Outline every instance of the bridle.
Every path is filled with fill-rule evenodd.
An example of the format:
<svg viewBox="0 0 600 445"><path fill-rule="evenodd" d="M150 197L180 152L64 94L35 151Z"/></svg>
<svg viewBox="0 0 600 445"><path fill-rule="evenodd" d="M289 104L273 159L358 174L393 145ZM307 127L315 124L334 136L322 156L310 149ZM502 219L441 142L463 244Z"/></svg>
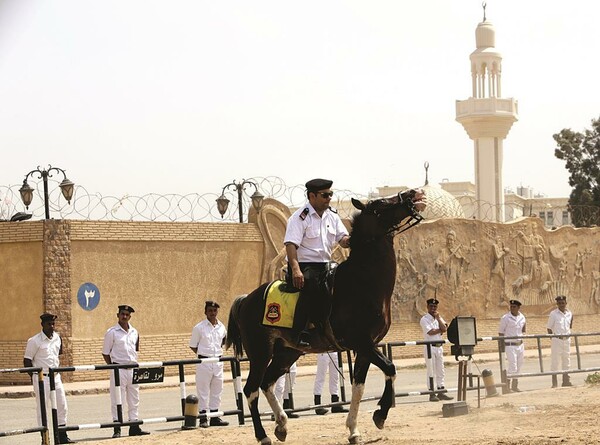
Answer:
<svg viewBox="0 0 600 445"><path fill-rule="evenodd" d="M394 236L404 232L415 226L421 222L423 218L418 211L412 199L412 196L408 199L403 198L401 193L398 193L398 201L394 206L406 206L409 212L408 216L398 223L393 225L386 231L385 236ZM376 210L372 212L378 217L382 214Z"/></svg>

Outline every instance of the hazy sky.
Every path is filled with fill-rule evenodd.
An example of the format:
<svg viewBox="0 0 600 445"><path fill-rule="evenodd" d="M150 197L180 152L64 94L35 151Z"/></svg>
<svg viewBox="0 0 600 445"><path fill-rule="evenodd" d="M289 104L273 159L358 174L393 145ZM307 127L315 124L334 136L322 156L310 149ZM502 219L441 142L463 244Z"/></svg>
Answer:
<svg viewBox="0 0 600 445"><path fill-rule="evenodd" d="M474 181L473 144L455 117L455 100L467 99L471 93L469 54L475 49L475 30L483 15L480 0L377 0L229 1L85 0L0 0L0 185L18 184L37 165L53 164L67 170L69 178L91 192L117 196L153 193L216 193L232 179L277 176L293 186L314 177L334 178L334 186L363 194L383 185L423 185L423 162L430 161L430 181ZM590 119L600 117L599 42L600 1L487 0L487 18L496 28L496 47L503 55L502 95L519 100L519 119L505 140L504 187L524 185L551 196L569 196L565 164L554 157L553 134L567 127L580 131L590 126Z"/></svg>

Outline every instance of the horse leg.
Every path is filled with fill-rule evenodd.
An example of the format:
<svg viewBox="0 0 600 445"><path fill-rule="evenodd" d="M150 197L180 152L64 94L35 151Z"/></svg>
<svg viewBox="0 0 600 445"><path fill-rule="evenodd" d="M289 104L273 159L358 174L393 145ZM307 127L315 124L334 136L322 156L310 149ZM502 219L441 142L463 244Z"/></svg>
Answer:
<svg viewBox="0 0 600 445"><path fill-rule="evenodd" d="M274 432L275 435L279 441L284 442L287 437L287 415L281 406L279 400L275 397L274 390L274 386L277 380L288 371L291 365L300 357L301 353L295 349L287 348L275 348L272 360L266 370L261 387L272 410L277 425Z"/></svg>
<svg viewBox="0 0 600 445"><path fill-rule="evenodd" d="M355 359L354 376L352 387L352 397L348 415L346 421L346 425L350 432L348 439L350 444L358 444L360 439L360 433L357 427L357 420L360 403L364 393L364 387L370 363L368 356L362 353L358 352Z"/></svg>
<svg viewBox="0 0 600 445"><path fill-rule="evenodd" d="M396 368L392 361L386 357L375 347L371 352L369 361L381 369L385 375L385 387L381 398L378 403L380 409L376 410L373 415L373 420L378 429L383 429L390 408L395 406L395 396L394 383L396 375Z"/></svg>
<svg viewBox="0 0 600 445"><path fill-rule="evenodd" d="M244 393L247 399L250 412L253 424L256 440L262 445L272 445L272 441L267 435L263 427L258 407L259 389L261 383L267 366L267 360L253 361L251 358L248 378L244 388Z"/></svg>

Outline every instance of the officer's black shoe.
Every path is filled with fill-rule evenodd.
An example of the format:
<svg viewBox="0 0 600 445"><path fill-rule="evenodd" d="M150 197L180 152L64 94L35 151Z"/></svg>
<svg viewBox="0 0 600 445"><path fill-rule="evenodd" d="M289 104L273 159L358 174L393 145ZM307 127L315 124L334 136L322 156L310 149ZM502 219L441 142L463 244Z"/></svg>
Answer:
<svg viewBox="0 0 600 445"><path fill-rule="evenodd" d="M228 426L230 422L224 421L219 417L214 417L210 419L209 425L212 426Z"/></svg>
<svg viewBox="0 0 600 445"><path fill-rule="evenodd" d="M334 406L331 408L331 412L334 413L346 413L350 411L342 405L337 405L339 406ZM331 395L331 402L334 403L339 402L339 396L335 395Z"/></svg>
<svg viewBox="0 0 600 445"><path fill-rule="evenodd" d="M453 397L448 395L446 394L448 393L438 393L437 396L438 399L441 400L453 400Z"/></svg>
<svg viewBox="0 0 600 445"><path fill-rule="evenodd" d="M300 333L298 344L299 347L308 348L311 346L310 343L310 333L305 330Z"/></svg>
<svg viewBox="0 0 600 445"><path fill-rule="evenodd" d="M429 399L430 402L437 402L441 400L435 395L437 394L430 394Z"/></svg>
<svg viewBox="0 0 600 445"><path fill-rule="evenodd" d="M59 444L68 444L77 443L68 437L66 432L62 431L64 432L59 432Z"/></svg>
<svg viewBox="0 0 600 445"><path fill-rule="evenodd" d="M119 427L114 427L114 432L112 436L112 438L120 438L121 436L121 428Z"/></svg>
<svg viewBox="0 0 600 445"><path fill-rule="evenodd" d="M141 430L140 426L138 425L131 425L129 429L129 436L137 436L148 435L151 433L146 431Z"/></svg>
<svg viewBox="0 0 600 445"><path fill-rule="evenodd" d="M315 409L315 413L318 415L324 415L328 413L328 409L327 409L323 407L319 407ZM321 395L314 395L314 404L316 405L320 405L321 403Z"/></svg>
<svg viewBox="0 0 600 445"><path fill-rule="evenodd" d="M283 409L286 410L286 413L288 418L293 419L294 419L301 417L297 414L288 410L292 409L291 404L289 399L283 399Z"/></svg>

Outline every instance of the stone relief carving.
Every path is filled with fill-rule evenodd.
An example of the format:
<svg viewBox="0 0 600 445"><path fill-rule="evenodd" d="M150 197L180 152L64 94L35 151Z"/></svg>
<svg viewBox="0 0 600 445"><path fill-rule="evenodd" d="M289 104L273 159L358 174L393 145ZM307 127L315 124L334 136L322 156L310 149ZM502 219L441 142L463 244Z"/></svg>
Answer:
<svg viewBox="0 0 600 445"><path fill-rule="evenodd" d="M471 220L441 220L424 223L396 240L398 275L392 306L394 320L414 320L425 311L425 299L437 296L449 314L492 318L499 317L506 311L508 299L517 298L521 300L529 315L544 315L554 308L554 297L561 293L569 297L569 306L575 312L597 312L600 308L600 229L575 229L568 227L547 232L536 218L525 218L519 222L510 224L485 223ZM599 266L593 270L591 264Z"/></svg>

